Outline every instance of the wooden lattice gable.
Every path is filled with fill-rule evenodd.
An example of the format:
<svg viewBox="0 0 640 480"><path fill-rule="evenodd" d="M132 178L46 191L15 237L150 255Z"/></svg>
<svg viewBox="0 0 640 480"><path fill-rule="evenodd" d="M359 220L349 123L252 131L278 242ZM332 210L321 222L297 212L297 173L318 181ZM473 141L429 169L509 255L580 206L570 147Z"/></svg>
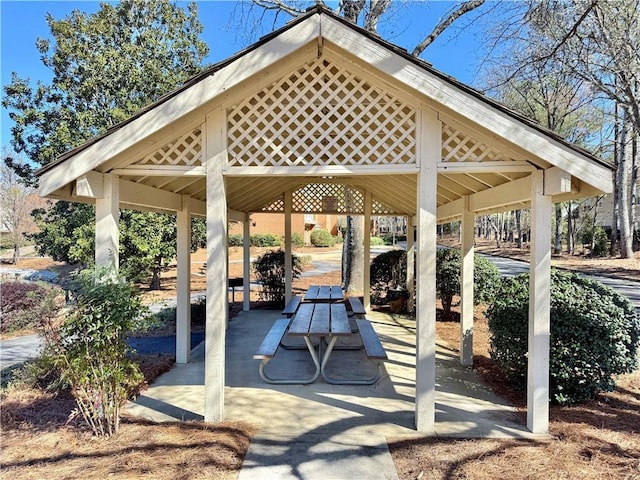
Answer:
<svg viewBox="0 0 640 480"><path fill-rule="evenodd" d="M414 107L361 77L322 57L297 68L277 81L227 110L227 132L229 167L326 166L388 165L393 164L416 165L416 111Z"/></svg>
<svg viewBox="0 0 640 480"><path fill-rule="evenodd" d="M127 164L112 170L121 175L129 176L158 174L164 175L168 172L197 174L204 176L205 172L202 157L202 134L201 127L196 127L176 136L158 148L142 153Z"/></svg>

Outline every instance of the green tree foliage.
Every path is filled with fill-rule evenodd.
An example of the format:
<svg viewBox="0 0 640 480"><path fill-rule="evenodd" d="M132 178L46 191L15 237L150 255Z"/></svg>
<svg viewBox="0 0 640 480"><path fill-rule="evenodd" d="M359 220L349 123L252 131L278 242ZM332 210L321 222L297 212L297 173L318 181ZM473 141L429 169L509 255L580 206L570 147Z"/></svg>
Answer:
<svg viewBox="0 0 640 480"><path fill-rule="evenodd" d="M176 217L172 215L123 210L121 214L120 225L120 242L123 272L130 280L141 281L146 276L147 272L151 272L152 276L150 287L154 291L160 288L160 273L176 255L177 239Z"/></svg>
<svg viewBox="0 0 640 480"><path fill-rule="evenodd" d="M582 278L575 274L553 270L551 278L550 398L556 404L575 404L593 397L598 391L612 391L615 386L613 375L631 372L637 368L640 337L640 321L631 303L612 289L594 281ZM523 274L515 277L503 279L498 286L494 302L487 311L491 336L490 355L515 387L523 390L526 386L528 328L529 274Z"/></svg>
<svg viewBox="0 0 640 480"><path fill-rule="evenodd" d="M73 283L75 302L63 324L57 329L51 321L45 329L45 352L60 370L63 380L70 386L84 420L92 429L95 435L111 435L118 432L121 407L144 380L136 363L127 356L128 350L125 334L132 329L136 319L144 314L146 310L141 303L138 290L108 270L87 270L80 273Z"/></svg>
<svg viewBox="0 0 640 480"><path fill-rule="evenodd" d="M88 14L76 10L59 21L48 15L51 38L37 40L36 45L45 66L51 69L53 76L51 83L38 82L35 86L14 72L11 83L5 87L2 104L16 125L12 128L12 144L16 152L23 153L36 165L46 165L68 150L104 132L178 86L201 69L209 47L199 38L203 28L197 16L195 1L183 8L167 0L125 1L114 4L104 2L96 13ZM58 260L87 264L93 256L94 208L85 205L57 202L51 209L35 212L43 232L34 237L38 250ZM161 220L163 233L145 241L134 238L126 240L122 264L150 256L157 259L161 250L163 259L170 247L164 244L152 245L151 240L163 241L170 237L165 231L164 220ZM123 212L121 227L133 237L141 237L145 227L161 217L150 214L131 214Z"/></svg>
<svg viewBox="0 0 640 480"><path fill-rule="evenodd" d="M275 250L266 252L255 260L252 265L258 281L262 286L260 293L261 300L272 303L280 307L284 307L285 297L285 252L282 250ZM302 264L300 258L296 255L292 253L292 279L299 278L302 272Z"/></svg>
<svg viewBox="0 0 640 480"><path fill-rule="evenodd" d="M126 0L115 4L103 3L97 12L88 14L75 10L65 18L58 20L49 15L47 19L52 39L39 38L36 43L44 65L53 72L53 80L49 85L39 81L35 86L14 72L11 83L5 87L3 106L10 111L10 116L15 122L12 132L12 144L17 153L25 153L34 164L45 165L56 159L62 153L105 131L184 82L188 77L200 71L203 58L208 54L208 46L198 38L203 29L197 17L196 2L189 4L187 11L166 0L154 0L144 1Z"/></svg>

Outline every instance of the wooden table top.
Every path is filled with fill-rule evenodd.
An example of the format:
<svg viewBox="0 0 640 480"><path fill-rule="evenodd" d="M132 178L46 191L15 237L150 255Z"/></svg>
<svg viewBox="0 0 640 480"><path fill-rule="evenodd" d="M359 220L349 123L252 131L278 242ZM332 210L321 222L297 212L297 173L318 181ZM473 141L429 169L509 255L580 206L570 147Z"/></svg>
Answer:
<svg viewBox="0 0 640 480"><path fill-rule="evenodd" d="M308 289L305 295L304 300L308 302L329 302L343 300L344 296L341 287L337 285L330 286L326 285L311 285Z"/></svg>
<svg viewBox="0 0 640 480"><path fill-rule="evenodd" d="M313 335L322 336L332 335L339 336L352 334L351 328L349 322L346 307L343 303L301 303L289 326L288 334L292 335L309 336Z"/></svg>

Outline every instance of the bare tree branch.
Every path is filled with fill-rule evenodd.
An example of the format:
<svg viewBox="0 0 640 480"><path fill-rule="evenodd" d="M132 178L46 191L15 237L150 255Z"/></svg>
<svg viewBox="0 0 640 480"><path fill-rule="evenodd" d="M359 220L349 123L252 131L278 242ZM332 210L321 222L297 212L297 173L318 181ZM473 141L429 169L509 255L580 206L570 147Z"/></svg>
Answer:
<svg viewBox="0 0 640 480"><path fill-rule="evenodd" d="M421 42L416 46L412 52L412 55L417 57L444 31L454 22L463 15L479 7L486 2L483 0L468 0L461 5L458 9L449 14L446 18L436 25L431 33Z"/></svg>

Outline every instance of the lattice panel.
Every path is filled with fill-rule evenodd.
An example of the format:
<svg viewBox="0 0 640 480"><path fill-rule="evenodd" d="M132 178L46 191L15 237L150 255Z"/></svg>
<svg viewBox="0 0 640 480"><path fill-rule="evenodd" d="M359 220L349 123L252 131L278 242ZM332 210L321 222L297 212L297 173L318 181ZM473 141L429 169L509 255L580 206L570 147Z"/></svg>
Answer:
<svg viewBox="0 0 640 480"><path fill-rule="evenodd" d="M372 214L377 215L391 215L397 213L395 210L381 203L373 197L372 202Z"/></svg>
<svg viewBox="0 0 640 480"><path fill-rule="evenodd" d="M284 199L282 196L279 198L271 204L261 209L262 212L275 213L284 213Z"/></svg>
<svg viewBox="0 0 640 480"><path fill-rule="evenodd" d="M158 165L181 166L198 166L202 165L202 156L201 152L202 146L202 138L200 128L183 135L139 161L135 165Z"/></svg>
<svg viewBox="0 0 640 480"><path fill-rule="evenodd" d="M228 147L230 166L353 165L416 164L416 113L413 107L341 68L323 59L307 64L227 111L228 127Z"/></svg>
<svg viewBox="0 0 640 480"><path fill-rule="evenodd" d="M318 213L356 214L364 212L364 196L361 191L351 186L340 184L321 184L309 184L304 186L293 192L292 197L292 212L297 213L303 213L307 212Z"/></svg>
<svg viewBox="0 0 640 480"><path fill-rule="evenodd" d="M443 125L443 135L442 162L475 162L490 161L507 160L501 153L482 143L477 141L466 134L447 125Z"/></svg>

